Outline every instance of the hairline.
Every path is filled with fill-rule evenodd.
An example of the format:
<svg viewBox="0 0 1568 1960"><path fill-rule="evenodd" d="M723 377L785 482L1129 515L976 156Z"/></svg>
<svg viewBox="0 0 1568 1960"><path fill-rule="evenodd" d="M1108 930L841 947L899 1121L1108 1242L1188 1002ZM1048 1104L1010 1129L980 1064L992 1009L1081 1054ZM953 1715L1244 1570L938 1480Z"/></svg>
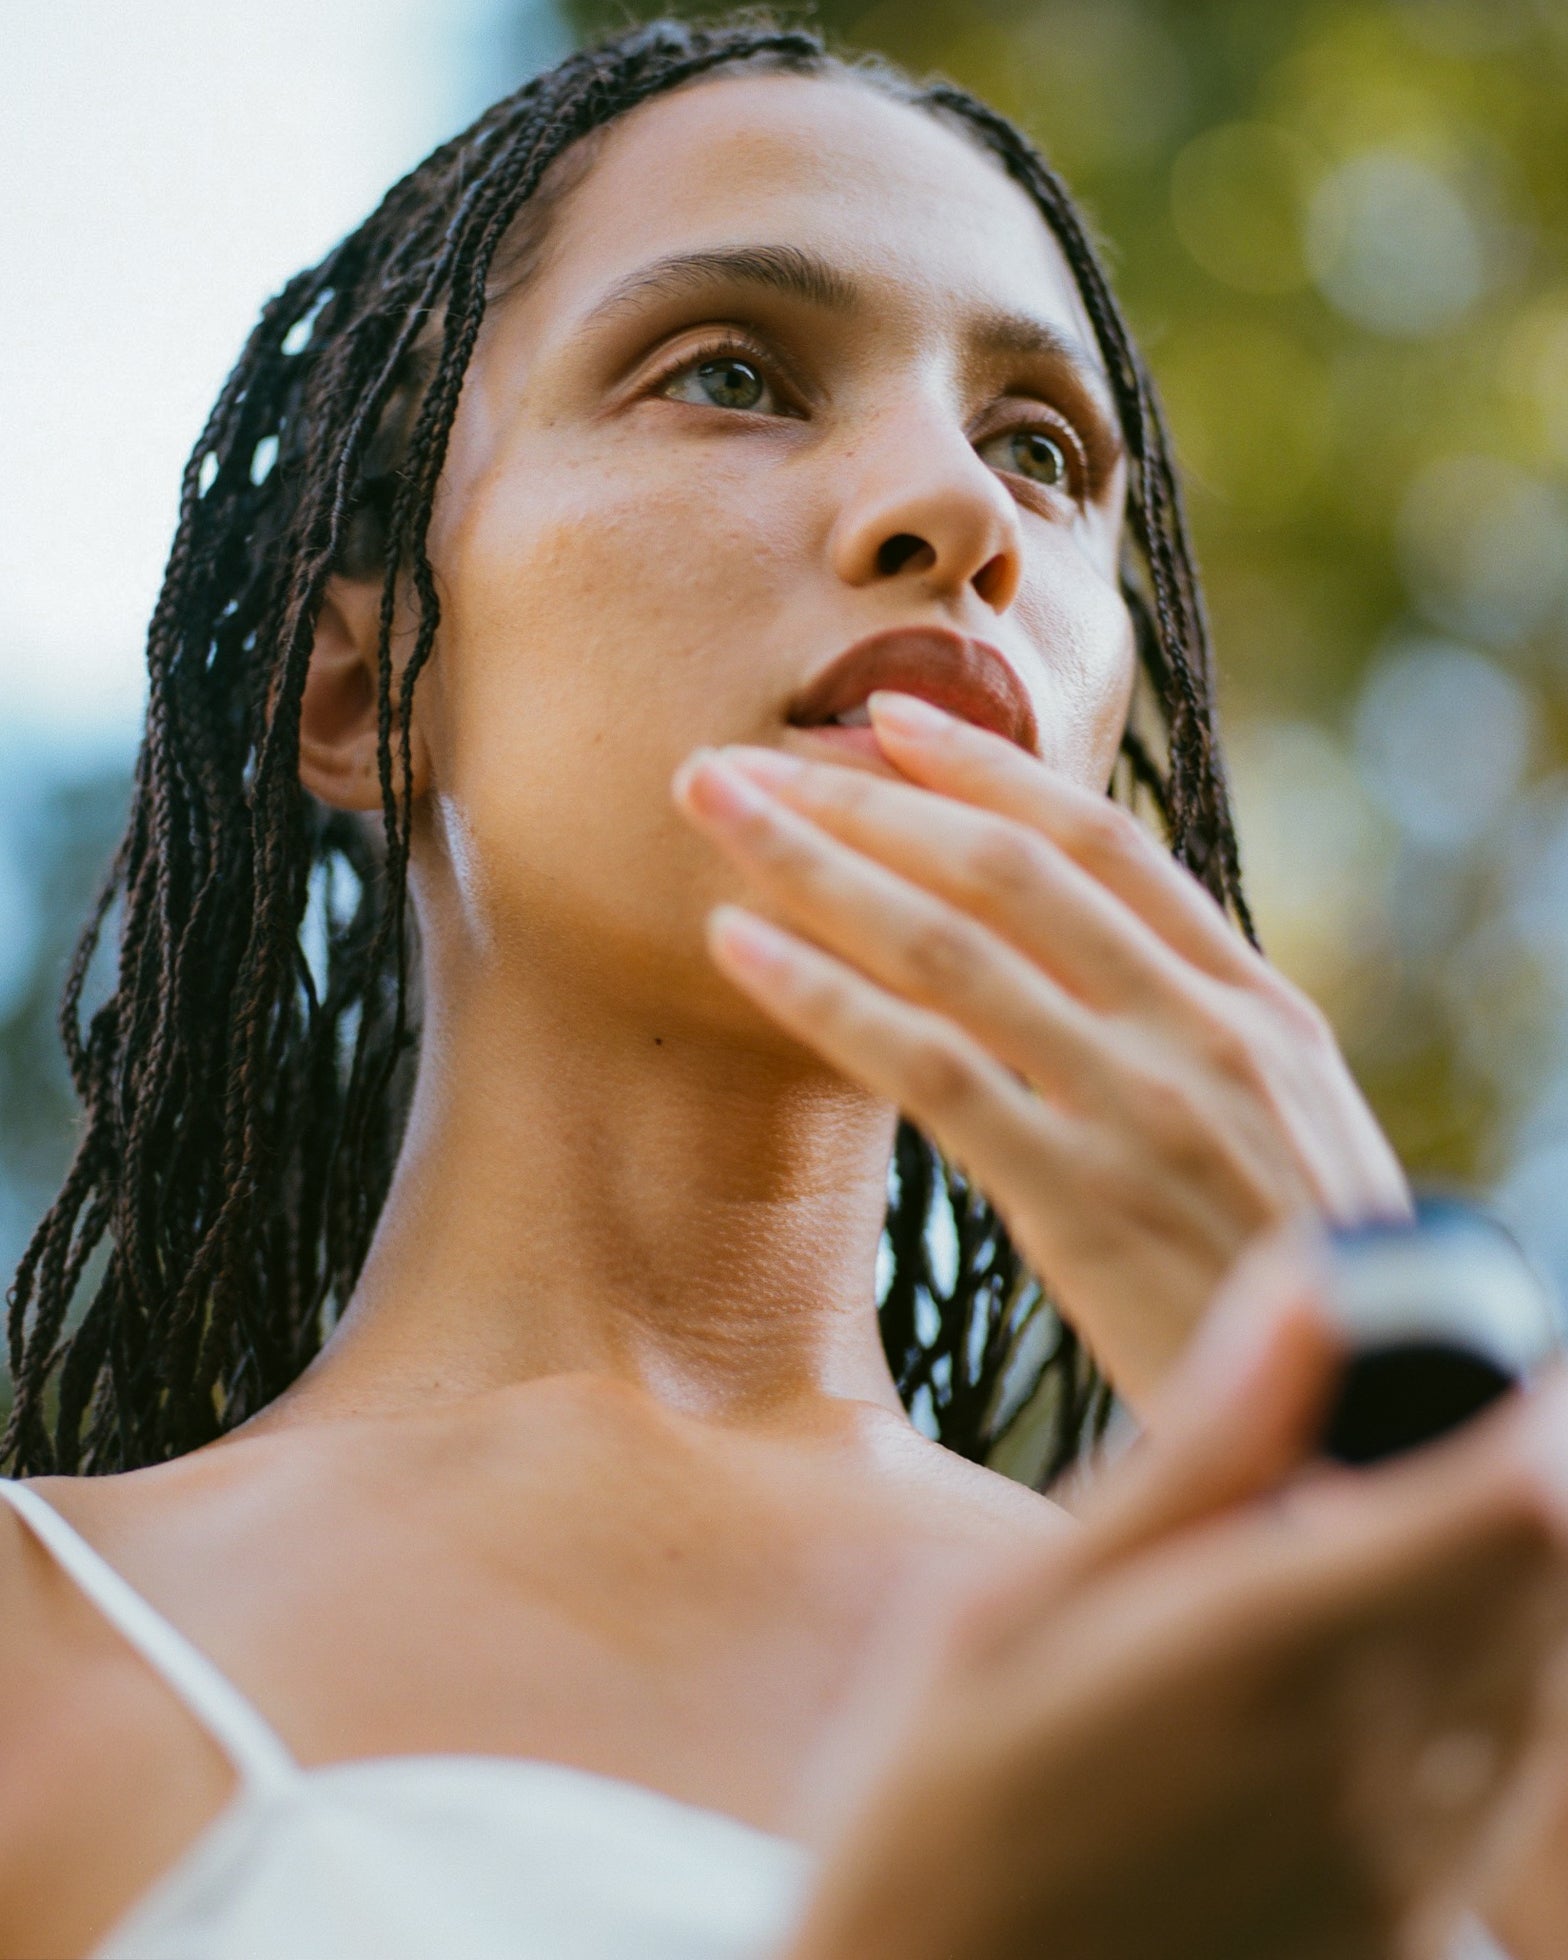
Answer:
<svg viewBox="0 0 1568 1960"><path fill-rule="evenodd" d="M1023 191L1040 226L1059 250L1062 243L1044 212L1008 170L1003 159L967 118L932 96L929 85L915 82L874 53L846 57L826 51L809 63L768 52L739 56L639 102L627 111L584 132L551 161L534 193L519 207L497 247L486 295L487 310L542 271L557 236L557 220L593 169L600 152L615 130L666 100L728 81L772 77L855 87L917 113L953 134L1010 184ZM1079 301L1087 300L1070 261L1065 270Z"/></svg>
<svg viewBox="0 0 1568 1960"><path fill-rule="evenodd" d="M585 131L552 159L531 195L520 204L499 239L486 280L484 318L546 273L562 233L561 219L596 166L602 150L617 129L666 100L727 81L772 77L855 87L926 117L959 138L1028 199L1038 224L1060 252L1072 292L1087 308L1087 295L1054 227L1027 189L1016 182L1002 158L968 119L932 97L929 86L914 81L873 53L848 58L826 51L808 61L767 52L739 56L636 103L632 108ZM435 309L414 340L383 410L359 480L366 489L398 468L406 439L437 369L445 306ZM1125 452L1127 433L1101 347L1091 328L1088 339L1075 335L1060 351L1101 401L1116 442ZM339 559L341 570L362 566L368 574L378 554L366 552L363 539L354 539Z"/></svg>

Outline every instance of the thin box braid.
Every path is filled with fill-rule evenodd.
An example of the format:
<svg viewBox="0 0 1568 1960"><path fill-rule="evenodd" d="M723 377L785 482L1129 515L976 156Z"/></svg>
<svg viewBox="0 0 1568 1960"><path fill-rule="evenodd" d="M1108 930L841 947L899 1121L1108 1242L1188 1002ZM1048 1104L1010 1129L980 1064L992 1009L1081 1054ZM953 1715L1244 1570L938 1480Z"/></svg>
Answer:
<svg viewBox="0 0 1568 1960"><path fill-rule="evenodd" d="M1032 198L1066 254L1106 361L1133 467L1125 590L1161 740L1126 732L1127 781L1153 799L1173 848L1252 936L1217 742L1207 628L1163 418L1087 230L1061 182L1011 124L951 84L919 85L880 61L831 57L815 35L748 14L701 26L657 21L575 55L497 104L397 183L368 220L266 306L185 468L174 544L148 636L149 705L126 831L66 978L60 1026L85 1125L61 1191L29 1243L9 1293L9 1352L15 1395L0 1466L13 1474L117 1471L175 1457L240 1423L298 1378L351 1293L391 1180L415 1048L417 967L406 891L412 829L410 711L418 676L435 651L441 612L425 540L461 387L509 240L548 221L551 166L641 102L723 71L769 69L852 80L953 123L991 153ZM983 1461L1038 1390L1050 1397L1047 1481L1104 1425L1109 1391L981 1195L907 1122L900 1126L890 1181L881 1331L900 1394L956 1452ZM298 779L300 713L316 618L331 573L368 547L383 577L377 699L382 832L305 794ZM113 924L118 956L113 991L82 1021L94 953ZM394 689L392 617L405 592L416 620L411 654ZM945 1218L948 1258L933 1256L933 1225Z"/></svg>

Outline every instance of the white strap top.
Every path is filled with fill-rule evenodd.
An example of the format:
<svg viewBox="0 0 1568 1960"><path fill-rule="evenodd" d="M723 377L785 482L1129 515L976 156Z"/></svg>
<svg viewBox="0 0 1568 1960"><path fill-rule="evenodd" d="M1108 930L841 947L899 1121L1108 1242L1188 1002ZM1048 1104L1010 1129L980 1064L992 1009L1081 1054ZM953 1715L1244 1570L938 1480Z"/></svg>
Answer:
<svg viewBox="0 0 1568 1960"><path fill-rule="evenodd" d="M91 1960L761 1960L781 1949L804 1901L813 1861L803 1847L643 1787L544 1761L464 1756L377 1758L304 1770L247 1699L32 1490L0 1478L0 1493L104 1617L138 1651L225 1751L241 1779L236 1796L190 1850L101 1944ZM1461 1930L1449 1960L1509 1960L1483 1928L1471 1920Z"/></svg>
<svg viewBox="0 0 1568 1960"><path fill-rule="evenodd" d="M30 1488L0 1478L0 1493L72 1580L213 1737L234 1765L240 1785L225 1810L95 1951L94 1960L552 1960L760 1960L781 1950L803 1902L814 1862L804 1847L653 1790L552 1762L477 1756L376 1758L304 1769L247 1699Z"/></svg>

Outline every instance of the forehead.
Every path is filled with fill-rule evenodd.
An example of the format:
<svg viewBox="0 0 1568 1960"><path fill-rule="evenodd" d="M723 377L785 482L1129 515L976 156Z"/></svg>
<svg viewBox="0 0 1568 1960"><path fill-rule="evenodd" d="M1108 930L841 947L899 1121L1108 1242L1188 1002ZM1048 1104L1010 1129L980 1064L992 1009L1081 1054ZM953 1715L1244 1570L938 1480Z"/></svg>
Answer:
<svg viewBox="0 0 1568 1960"><path fill-rule="evenodd" d="M655 257L764 238L815 249L880 295L909 305L979 307L1031 314L1093 346L1089 321L1062 251L1031 199L978 147L936 118L848 79L777 76L723 77L644 104L607 130L587 175L570 193L554 226L543 269L550 286L590 290Z"/></svg>

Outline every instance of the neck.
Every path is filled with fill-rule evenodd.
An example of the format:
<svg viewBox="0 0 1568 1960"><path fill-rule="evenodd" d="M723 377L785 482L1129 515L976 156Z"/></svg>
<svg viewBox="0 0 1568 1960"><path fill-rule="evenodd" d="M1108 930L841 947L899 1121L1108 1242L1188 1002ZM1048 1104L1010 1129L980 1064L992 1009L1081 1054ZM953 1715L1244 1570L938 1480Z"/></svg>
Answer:
<svg viewBox="0 0 1568 1960"><path fill-rule="evenodd" d="M494 979L428 997L414 1104L391 1192L353 1300L322 1355L285 1400L289 1415L397 1412L556 1374L588 1374L635 1385L669 1406L738 1423L814 1429L852 1401L900 1410L876 1322L874 1280L894 1116L887 1106L779 1044L686 1030L537 971L526 993Z"/></svg>

